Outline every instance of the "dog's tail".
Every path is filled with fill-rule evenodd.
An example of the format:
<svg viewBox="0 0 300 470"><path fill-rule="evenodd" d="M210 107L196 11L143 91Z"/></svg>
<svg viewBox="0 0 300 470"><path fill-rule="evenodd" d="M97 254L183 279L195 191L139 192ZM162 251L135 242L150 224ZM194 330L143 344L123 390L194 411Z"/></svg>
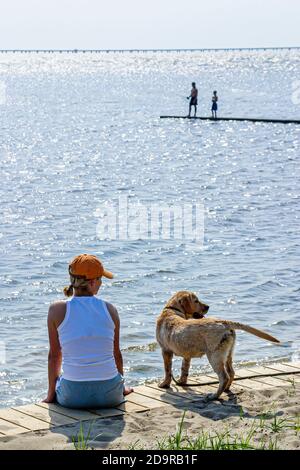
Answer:
<svg viewBox="0 0 300 470"><path fill-rule="evenodd" d="M217 323L221 323L231 328L236 329L244 330L245 331L268 341L276 343L280 343L280 341L274 337L262 331L247 325L237 322L230 321L224 320L217 320Z"/></svg>

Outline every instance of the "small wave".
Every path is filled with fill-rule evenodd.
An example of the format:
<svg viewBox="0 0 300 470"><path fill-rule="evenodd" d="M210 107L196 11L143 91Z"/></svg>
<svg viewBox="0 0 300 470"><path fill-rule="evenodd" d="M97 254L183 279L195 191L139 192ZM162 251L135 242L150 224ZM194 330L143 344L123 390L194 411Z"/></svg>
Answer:
<svg viewBox="0 0 300 470"><path fill-rule="evenodd" d="M159 347L157 343L155 342L144 345L136 345L130 346L121 350L124 352L134 352L155 351Z"/></svg>
<svg viewBox="0 0 300 470"><path fill-rule="evenodd" d="M15 279L7 278L3 278L3 281L2 281L4 285L14 285L12 286L19 284L19 281Z"/></svg>
<svg viewBox="0 0 300 470"><path fill-rule="evenodd" d="M125 284L127 285L128 284L132 284L136 282L136 280L134 279L122 279L124 280L113 281L112 284L114 286L121 286Z"/></svg>
<svg viewBox="0 0 300 470"><path fill-rule="evenodd" d="M89 190L85 188L66 189L68 188L65 189L66 193L79 193L84 192Z"/></svg>
<svg viewBox="0 0 300 470"><path fill-rule="evenodd" d="M270 289L276 287L286 287L286 284L283 284L278 281L269 280L267 281L256 285L249 290L261 289L259 290L265 290Z"/></svg>
<svg viewBox="0 0 300 470"><path fill-rule="evenodd" d="M16 295L13 295L5 297L0 297L0 301L4 301L15 302L15 301L19 302L21 299L21 298L18 294L14 294Z"/></svg>
<svg viewBox="0 0 300 470"><path fill-rule="evenodd" d="M145 278L153 278L155 274L153 272L151 273L146 273L142 276Z"/></svg>
<svg viewBox="0 0 300 470"><path fill-rule="evenodd" d="M152 366L148 364L141 364L133 366L130 369L132 372L141 373L149 372L155 370L155 367Z"/></svg>
<svg viewBox="0 0 300 470"><path fill-rule="evenodd" d="M175 273L176 271L169 269L160 269L155 272L159 273Z"/></svg>
<svg viewBox="0 0 300 470"><path fill-rule="evenodd" d="M66 262L60 261L55 261L52 265L51 267L57 268L55 267L61 267L65 268L66 264Z"/></svg>
<svg viewBox="0 0 300 470"><path fill-rule="evenodd" d="M273 326L299 326L299 322L292 320L280 320L275 322L274 322L270 325Z"/></svg>

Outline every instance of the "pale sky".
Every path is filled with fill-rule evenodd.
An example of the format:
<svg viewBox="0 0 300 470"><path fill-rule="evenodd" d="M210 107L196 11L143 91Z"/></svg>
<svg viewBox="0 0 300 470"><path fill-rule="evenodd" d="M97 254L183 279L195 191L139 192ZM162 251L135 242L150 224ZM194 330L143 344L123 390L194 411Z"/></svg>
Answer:
<svg viewBox="0 0 300 470"><path fill-rule="evenodd" d="M0 49L62 48L79 49L90 48L95 49L202 48L300 46L300 0L0 0Z"/></svg>

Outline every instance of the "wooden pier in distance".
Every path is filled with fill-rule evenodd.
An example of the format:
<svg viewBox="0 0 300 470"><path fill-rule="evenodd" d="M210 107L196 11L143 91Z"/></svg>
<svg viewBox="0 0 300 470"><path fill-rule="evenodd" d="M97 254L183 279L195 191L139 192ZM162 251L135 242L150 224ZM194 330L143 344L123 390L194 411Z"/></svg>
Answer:
<svg viewBox="0 0 300 470"><path fill-rule="evenodd" d="M241 52L264 51L268 51L277 50L284 51L299 50L300 48L299 46L283 46L279 47L244 47L222 48L170 48L155 49L151 48L145 49L82 49L78 48L68 49L0 49L0 53L129 53L154 53L158 52L177 53L192 53L199 52L203 53L226 52Z"/></svg>
<svg viewBox="0 0 300 470"><path fill-rule="evenodd" d="M256 122L271 123L294 124L300 124L300 119L298 120L286 119L277 119L255 118L249 118L243 117L245 118L227 117L221 117L215 118L203 116L190 117L186 116L160 116L161 119L185 119L196 120L194 119L203 120L207 120L216 122L221 121L245 121Z"/></svg>
<svg viewBox="0 0 300 470"><path fill-rule="evenodd" d="M157 408L173 405L187 408L193 403L203 401L207 393L216 392L218 385L217 377L213 372L197 376L190 376L189 383L194 383L194 387L185 387L173 385L170 389L160 389L157 383L151 383L135 387L135 391L126 397L126 402L113 408L107 409L96 409L84 410L64 408L56 404L39 403L20 406L13 406L7 409L0 409L0 442L8 438L6 437L44 430L52 431L58 427L74 424L83 421L93 421L118 416L122 416L125 420L127 414L135 412L142 413ZM296 383L300 383L300 362L270 364L263 366L241 368L236 370L235 380L231 387L232 393L239 393L243 391L258 390L266 390L274 387L289 388Z"/></svg>

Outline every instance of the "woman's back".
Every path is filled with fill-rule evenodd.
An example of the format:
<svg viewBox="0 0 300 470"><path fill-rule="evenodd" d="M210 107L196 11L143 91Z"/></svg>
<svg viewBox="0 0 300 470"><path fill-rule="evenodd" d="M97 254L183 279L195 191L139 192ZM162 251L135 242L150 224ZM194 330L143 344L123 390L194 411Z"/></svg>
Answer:
<svg viewBox="0 0 300 470"><path fill-rule="evenodd" d="M68 380L75 381L84 381L107 380L115 377L118 373L114 356L114 335L115 325L104 301L94 296L75 296L66 301L66 314L64 319L57 329L62 352L63 361L62 365L63 371L62 377Z"/></svg>

